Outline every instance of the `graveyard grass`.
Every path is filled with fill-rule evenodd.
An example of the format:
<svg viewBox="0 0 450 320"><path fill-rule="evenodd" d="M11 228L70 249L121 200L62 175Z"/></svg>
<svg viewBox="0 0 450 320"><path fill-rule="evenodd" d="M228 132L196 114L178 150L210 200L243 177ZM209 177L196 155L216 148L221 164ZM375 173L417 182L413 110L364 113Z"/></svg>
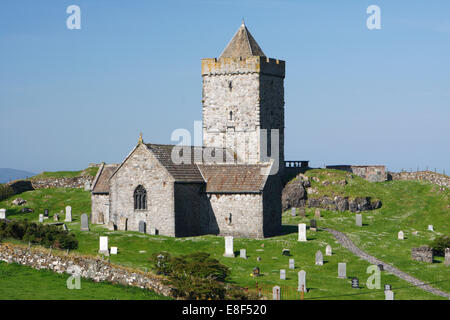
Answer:
<svg viewBox="0 0 450 320"><path fill-rule="evenodd" d="M391 284L395 294L395 299L445 299L418 288L386 272L381 272L381 289L367 289L366 281L370 275L365 272L370 264L341 247L333 236L320 228L329 227L346 233L358 247L372 255L444 291L450 292L450 267L444 266L443 257L436 257L435 263L429 264L411 260L411 248L430 243L436 237L443 234L450 234L448 190L440 191L438 187L429 183L409 181L398 181L370 183L356 176L350 178L348 173L332 170L309 170L306 175L319 177L320 181L311 183L318 188L319 194L357 196L369 196L383 201L383 206L378 210L363 212L363 227L355 226L355 213L320 210L322 217L317 220L318 232L307 231L308 242L297 242L297 223L306 223L309 227L309 221L314 218L314 209L306 209L306 217L290 217L290 209L283 214L283 235L262 240L234 238L235 258L224 258L224 237L210 236L179 238L146 235L135 232L110 231L101 225L90 225L90 232L80 232L80 217L83 212L90 213L90 193L79 189L57 189L37 190L24 193L19 196L28 201L26 205L36 210L32 213L26 214L19 213L20 208L11 204L17 195L0 203L0 208L7 208L7 218L38 221L38 215L46 208L50 209L50 217L46 222L53 222L52 215L64 209L67 204L72 206L73 222L67 224L70 230L75 233L80 243L76 253L93 256L98 255L99 236L109 236L109 245L119 247L119 254L110 256L111 262L135 268L153 268L147 260L153 252L167 251L174 255L204 251L231 268L230 282L255 291L256 280L269 298L273 286L282 285L282 297L298 299L297 287L298 279L297 274L301 269L307 272L306 281L309 292L305 294L305 299L384 299L383 284ZM347 262L347 279L337 279L337 266L339 262ZM322 186L321 180L348 180L347 186L334 185ZM315 266L315 252L320 249L324 255L324 266ZM351 277L359 277L361 289L351 289ZM252 269L256 266L260 267L262 276L257 278L251 277ZM331 257L325 255L325 248L329 243L334 251ZM239 258L240 248L246 248L248 259ZM295 258L295 270L289 270L289 258ZM397 240L397 234L401 229L405 234L405 240ZM286 280L280 280L280 269L286 269ZM286 248L290 250L291 256L284 256L280 253ZM434 226L435 232L426 231L429 224ZM411 235L414 230L420 231L417 236ZM256 262L258 256L263 260Z"/></svg>

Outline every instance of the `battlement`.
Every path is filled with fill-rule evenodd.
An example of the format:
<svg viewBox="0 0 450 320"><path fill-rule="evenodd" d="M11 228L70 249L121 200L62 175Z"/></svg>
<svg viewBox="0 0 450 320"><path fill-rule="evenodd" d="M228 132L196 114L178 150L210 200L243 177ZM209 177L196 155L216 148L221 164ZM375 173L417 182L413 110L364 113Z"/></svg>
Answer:
<svg viewBox="0 0 450 320"><path fill-rule="evenodd" d="M213 58L206 58L202 59L202 76L209 75L232 74L259 73L285 78L285 61L276 59L257 56L252 56L250 57L235 57Z"/></svg>

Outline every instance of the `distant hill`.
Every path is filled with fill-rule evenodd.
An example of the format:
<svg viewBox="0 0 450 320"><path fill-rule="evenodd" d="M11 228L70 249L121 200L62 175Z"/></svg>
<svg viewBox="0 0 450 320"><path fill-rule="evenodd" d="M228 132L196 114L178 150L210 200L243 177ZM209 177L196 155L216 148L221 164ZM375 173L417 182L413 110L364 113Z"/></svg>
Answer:
<svg viewBox="0 0 450 320"><path fill-rule="evenodd" d="M11 180L22 179L29 177L31 177L35 175L35 173L30 172L21 170L6 168L0 168L0 183L5 183L11 181Z"/></svg>

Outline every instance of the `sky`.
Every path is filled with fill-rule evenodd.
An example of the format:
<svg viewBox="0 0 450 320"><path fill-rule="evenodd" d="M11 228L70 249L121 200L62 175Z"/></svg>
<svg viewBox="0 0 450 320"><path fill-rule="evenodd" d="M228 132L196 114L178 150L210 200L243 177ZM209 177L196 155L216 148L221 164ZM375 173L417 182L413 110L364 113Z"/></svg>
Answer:
<svg viewBox="0 0 450 320"><path fill-rule="evenodd" d="M343 0L316 1L312 0L182 0L148 1L88 0L1 0L0 5L0 168L14 168L33 172L83 169L91 163L121 163L137 142L141 131L145 142L172 143L171 134L175 129L184 128L193 131L195 121L201 121L202 97L201 59L218 57L239 27L243 17L249 30L267 56L286 61L285 96L285 160L309 160L312 167L337 164L382 164L392 171L426 169L450 172L450 0L421 1ZM81 29L68 30L66 8L75 4L81 9ZM381 29L368 30L366 21L370 15L366 11L370 5L380 6Z"/></svg>

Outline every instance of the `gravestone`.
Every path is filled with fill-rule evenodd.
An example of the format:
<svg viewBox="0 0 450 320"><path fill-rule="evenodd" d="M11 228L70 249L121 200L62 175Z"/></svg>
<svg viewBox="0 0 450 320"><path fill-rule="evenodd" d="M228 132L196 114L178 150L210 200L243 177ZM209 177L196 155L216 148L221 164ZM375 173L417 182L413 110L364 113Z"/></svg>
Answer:
<svg viewBox="0 0 450 320"><path fill-rule="evenodd" d="M261 261L261 257L257 257L256 259L259 263Z"/></svg>
<svg viewBox="0 0 450 320"><path fill-rule="evenodd" d="M56 223L57 222L59 221L59 215L58 214L54 214L53 219Z"/></svg>
<svg viewBox="0 0 450 320"><path fill-rule="evenodd" d="M418 231L414 231L413 230L412 235L418 235Z"/></svg>
<svg viewBox="0 0 450 320"><path fill-rule="evenodd" d="M44 211L44 217L48 217L49 215L49 211L50 210L46 209Z"/></svg>
<svg viewBox="0 0 450 320"><path fill-rule="evenodd" d="M274 286L273 289L273 300L281 300L281 291L279 286Z"/></svg>
<svg viewBox="0 0 450 320"><path fill-rule="evenodd" d="M294 270L295 268L295 260L293 259L289 259L289 269L290 269Z"/></svg>
<svg viewBox="0 0 450 320"><path fill-rule="evenodd" d="M315 264L318 265L323 265L323 255L321 251L319 250L318 250L315 255Z"/></svg>
<svg viewBox="0 0 450 320"><path fill-rule="evenodd" d="M246 249L240 249L240 258L248 259L247 258L246 253Z"/></svg>
<svg viewBox="0 0 450 320"><path fill-rule="evenodd" d="M68 231L67 225L65 224L63 224L63 229L64 231Z"/></svg>
<svg viewBox="0 0 450 320"><path fill-rule="evenodd" d="M343 278L344 280L347 276L346 275L346 263L338 263L338 278Z"/></svg>
<svg viewBox="0 0 450 320"><path fill-rule="evenodd" d="M428 225L428 230L430 231L434 231L433 225Z"/></svg>
<svg viewBox="0 0 450 320"><path fill-rule="evenodd" d="M326 248L326 256L332 256L332 247L329 245L327 245Z"/></svg>
<svg viewBox="0 0 450 320"><path fill-rule="evenodd" d="M6 209L0 209L0 219L6 219Z"/></svg>
<svg viewBox="0 0 450 320"><path fill-rule="evenodd" d="M398 234L398 239L400 240L404 240L404 235L403 231L399 231Z"/></svg>
<svg viewBox="0 0 450 320"><path fill-rule="evenodd" d="M291 210L291 216L294 217L296 216L296 208L292 207Z"/></svg>
<svg viewBox="0 0 450 320"><path fill-rule="evenodd" d="M120 217L118 226L118 230L125 231L127 230L127 225L128 219L125 217Z"/></svg>
<svg viewBox="0 0 450 320"><path fill-rule="evenodd" d="M306 272L303 270L302 270L298 272L298 291L302 292L302 288L305 293L307 292L306 279Z"/></svg>
<svg viewBox="0 0 450 320"><path fill-rule="evenodd" d="M72 222L72 210L71 206L66 206L65 210L66 210L65 220L63 221L68 222Z"/></svg>
<svg viewBox="0 0 450 320"><path fill-rule="evenodd" d="M321 216L321 214L320 209L316 209L315 212L315 218L320 218Z"/></svg>
<svg viewBox="0 0 450 320"><path fill-rule="evenodd" d="M300 211L300 216L302 217L306 217L306 213L304 208L301 208Z"/></svg>
<svg viewBox="0 0 450 320"><path fill-rule="evenodd" d="M352 278L351 280L351 284L353 289L359 289L359 279L355 277L356 278Z"/></svg>
<svg viewBox="0 0 450 320"><path fill-rule="evenodd" d="M388 291L392 290L392 286L388 284L385 284L384 287L384 291Z"/></svg>
<svg viewBox="0 0 450 320"><path fill-rule="evenodd" d="M286 271L285 269L281 269L280 272L280 280L286 280Z"/></svg>
<svg viewBox="0 0 450 320"><path fill-rule="evenodd" d="M99 253L107 255L109 254L108 243L108 237L106 236L100 236L99 241Z"/></svg>
<svg viewBox="0 0 450 320"><path fill-rule="evenodd" d="M282 255L286 256L290 256L290 250L288 249L282 249Z"/></svg>
<svg viewBox="0 0 450 320"><path fill-rule="evenodd" d="M446 248L445 251L445 263L444 263L446 266L450 266L450 248Z"/></svg>
<svg viewBox="0 0 450 320"><path fill-rule="evenodd" d="M384 271L384 265L382 264L378 264L378 267L380 271Z"/></svg>
<svg viewBox="0 0 450 320"><path fill-rule="evenodd" d="M305 242L307 241L306 234L306 224L298 224L298 241Z"/></svg>
<svg viewBox="0 0 450 320"><path fill-rule="evenodd" d="M39 214L39 222L42 223L43 223L44 219L44 215L43 214Z"/></svg>
<svg viewBox="0 0 450 320"><path fill-rule="evenodd" d="M158 234L158 230L156 228L152 227L153 228L150 228L149 234L152 235L157 235Z"/></svg>
<svg viewBox="0 0 450 320"><path fill-rule="evenodd" d="M362 227L362 214L356 214L356 226Z"/></svg>
<svg viewBox="0 0 450 320"><path fill-rule="evenodd" d="M233 237L231 236L225 236L225 251L224 256L227 257L235 257L234 253L233 244Z"/></svg>
<svg viewBox="0 0 450 320"><path fill-rule="evenodd" d="M118 248L116 247L111 247L111 254L117 255L118 252Z"/></svg>
<svg viewBox="0 0 450 320"><path fill-rule="evenodd" d="M317 226L316 221L315 219L311 219L310 222L310 230L313 231L317 231Z"/></svg>
<svg viewBox="0 0 450 320"><path fill-rule="evenodd" d="M110 221L107 226L108 230L112 231L116 230L116 226L113 221Z"/></svg>
<svg viewBox="0 0 450 320"><path fill-rule="evenodd" d="M85 213L84 212L81 216L81 226L80 231L89 231L89 226L88 215Z"/></svg>
<svg viewBox="0 0 450 320"><path fill-rule="evenodd" d="M394 292L392 290L389 290L385 291L385 300L394 300Z"/></svg>
<svg viewBox="0 0 450 320"><path fill-rule="evenodd" d="M146 231L146 223L143 221L139 221L139 232L141 233L145 233Z"/></svg>
<svg viewBox="0 0 450 320"><path fill-rule="evenodd" d="M260 276L260 271L259 267L255 267L254 269L253 267L253 276L257 277Z"/></svg>

